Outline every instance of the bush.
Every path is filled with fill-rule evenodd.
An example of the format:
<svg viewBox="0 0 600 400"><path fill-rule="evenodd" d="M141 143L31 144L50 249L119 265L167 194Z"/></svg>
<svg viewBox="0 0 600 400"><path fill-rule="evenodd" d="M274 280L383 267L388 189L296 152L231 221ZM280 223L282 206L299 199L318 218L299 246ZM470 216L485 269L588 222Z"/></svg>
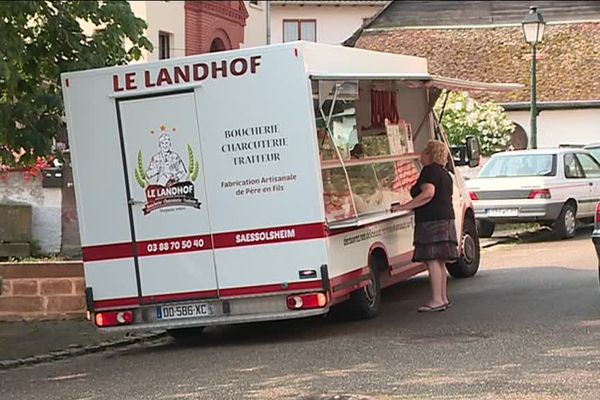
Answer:
<svg viewBox="0 0 600 400"><path fill-rule="evenodd" d="M508 118L504 109L496 103L490 102L480 103L463 92L450 92L441 123L444 130L449 137L450 142L457 145L463 143L466 137L470 135L478 137L480 141L482 154L487 155L506 149L510 142L510 135L514 130L515 126ZM442 94L436 103L435 110L439 116L446 95Z"/></svg>

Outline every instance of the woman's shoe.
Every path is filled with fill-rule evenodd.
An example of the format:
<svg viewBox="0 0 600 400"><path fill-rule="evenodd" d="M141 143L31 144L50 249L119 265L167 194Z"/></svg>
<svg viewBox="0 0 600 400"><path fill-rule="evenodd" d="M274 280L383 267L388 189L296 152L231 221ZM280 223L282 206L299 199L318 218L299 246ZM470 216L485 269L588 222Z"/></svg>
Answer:
<svg viewBox="0 0 600 400"><path fill-rule="evenodd" d="M444 311L447 309L447 305L444 304L440 306L436 306L424 305L418 308L417 312L439 312Z"/></svg>

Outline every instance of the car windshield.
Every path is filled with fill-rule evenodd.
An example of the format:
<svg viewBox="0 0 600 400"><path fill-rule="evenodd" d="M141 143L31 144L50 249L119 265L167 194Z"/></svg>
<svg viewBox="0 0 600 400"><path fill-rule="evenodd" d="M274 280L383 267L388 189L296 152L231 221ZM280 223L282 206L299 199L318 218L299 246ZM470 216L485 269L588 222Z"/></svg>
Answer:
<svg viewBox="0 0 600 400"><path fill-rule="evenodd" d="M594 148L586 148L599 162L600 160L600 147L596 147Z"/></svg>
<svg viewBox="0 0 600 400"><path fill-rule="evenodd" d="M556 155L550 154L517 154L511 155L492 157L486 164L478 176L481 178L514 177L549 176L556 176Z"/></svg>

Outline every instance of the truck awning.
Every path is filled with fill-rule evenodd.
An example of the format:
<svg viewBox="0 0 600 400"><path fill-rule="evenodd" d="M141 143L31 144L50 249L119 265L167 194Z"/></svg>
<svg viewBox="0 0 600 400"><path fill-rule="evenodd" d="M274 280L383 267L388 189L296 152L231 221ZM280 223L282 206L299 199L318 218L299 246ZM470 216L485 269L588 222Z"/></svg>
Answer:
<svg viewBox="0 0 600 400"><path fill-rule="evenodd" d="M311 78L317 80L397 80L406 81L408 86L413 87L428 87L451 90L500 92L501 91L511 91L523 89L524 85L513 83L492 83L464 80L433 75L377 74L317 74L311 74Z"/></svg>
<svg viewBox="0 0 600 400"><path fill-rule="evenodd" d="M524 85L513 83L491 83L475 81L471 81L437 76L434 75L426 84L426 86L435 87L440 89L457 90L495 91L513 91L522 89Z"/></svg>

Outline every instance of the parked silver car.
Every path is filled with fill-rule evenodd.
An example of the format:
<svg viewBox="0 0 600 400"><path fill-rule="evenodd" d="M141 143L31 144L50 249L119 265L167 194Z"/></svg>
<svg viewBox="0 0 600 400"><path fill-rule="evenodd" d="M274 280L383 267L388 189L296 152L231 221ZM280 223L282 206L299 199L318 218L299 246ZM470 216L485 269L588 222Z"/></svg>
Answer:
<svg viewBox="0 0 600 400"><path fill-rule="evenodd" d="M592 236L592 240L594 244L598 258L599 278L599 283L600 281L600 203L598 203L596 207L595 224L594 230Z"/></svg>
<svg viewBox="0 0 600 400"><path fill-rule="evenodd" d="M589 151L578 148L560 148L556 149L526 150L497 153L490 158L477 177L466 182L474 207L480 237L489 237L493 234L496 223L511 223L536 222L552 227L561 238L569 238L575 235L578 221L593 221L595 214L595 205L600 199L600 163Z"/></svg>

